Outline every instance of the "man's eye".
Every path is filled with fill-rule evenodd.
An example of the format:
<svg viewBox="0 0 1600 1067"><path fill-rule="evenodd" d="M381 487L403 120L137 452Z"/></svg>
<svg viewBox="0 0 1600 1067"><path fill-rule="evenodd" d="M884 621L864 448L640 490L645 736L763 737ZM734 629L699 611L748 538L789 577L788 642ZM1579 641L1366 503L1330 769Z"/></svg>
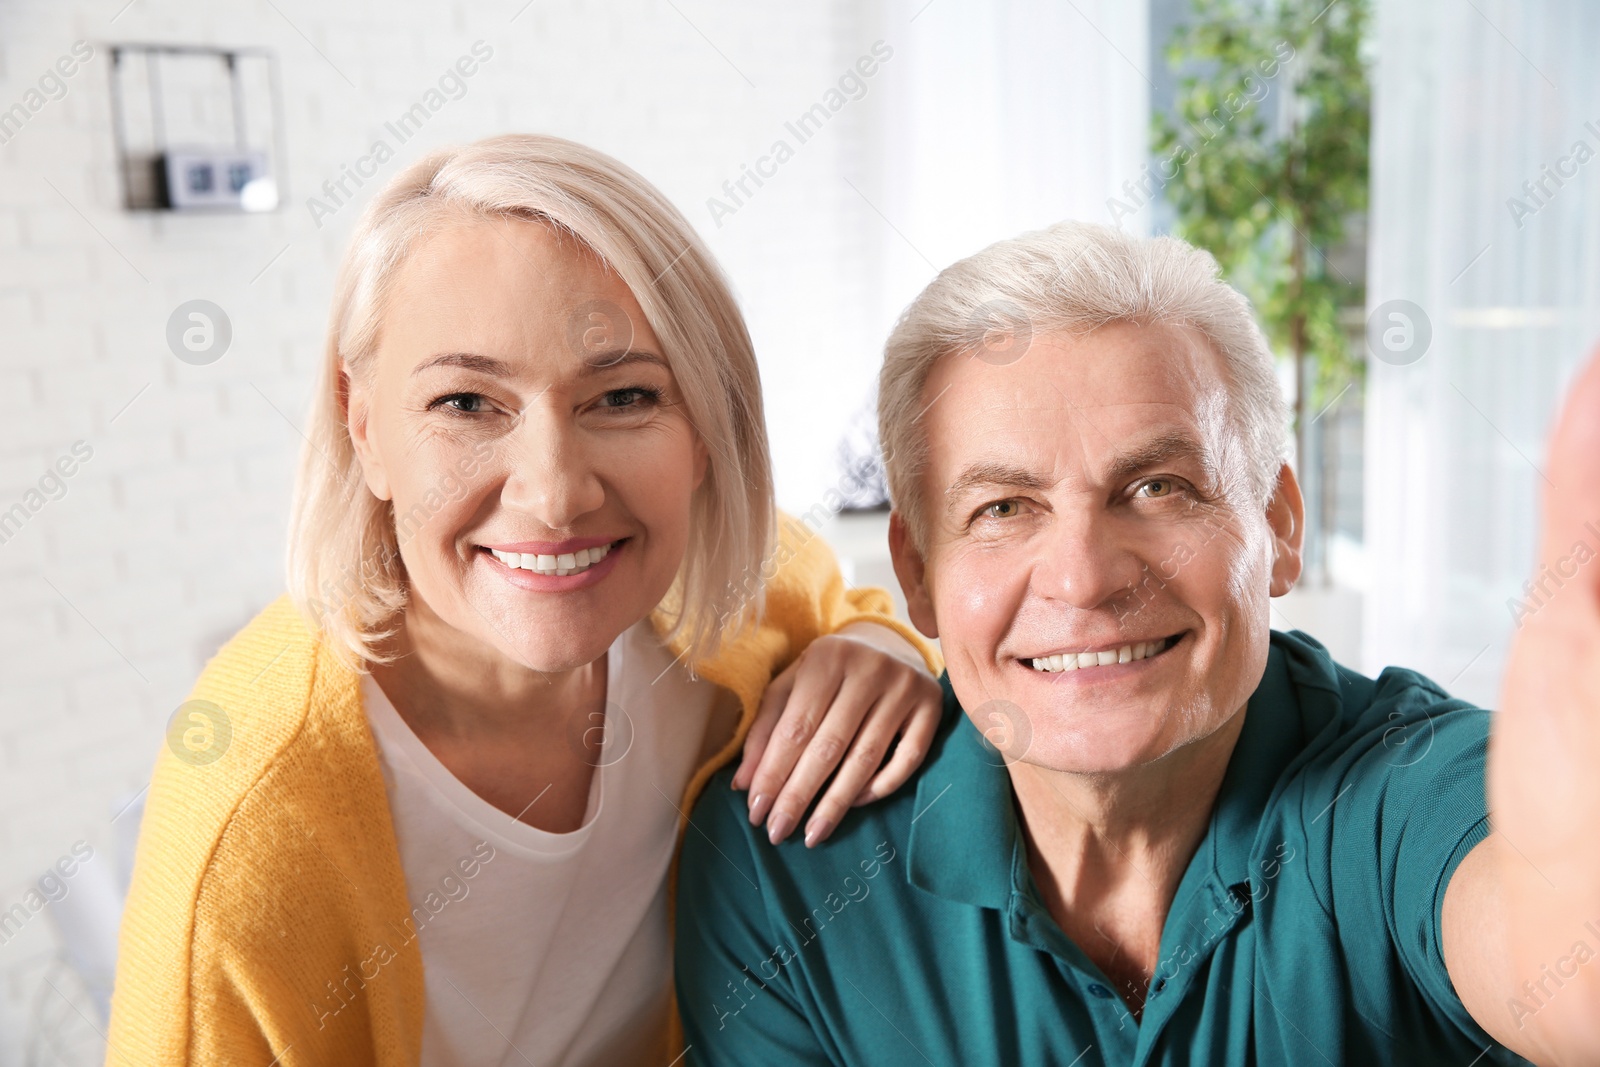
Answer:
<svg viewBox="0 0 1600 1067"><path fill-rule="evenodd" d="M480 394L466 393L456 393L437 398L429 406L429 410L442 409L454 414L476 414L485 411L488 405L487 399Z"/></svg>
<svg viewBox="0 0 1600 1067"><path fill-rule="evenodd" d="M989 505L979 511L979 517L984 518L1006 519L1016 516L1020 511L1020 503L1014 500L1004 500Z"/></svg>
<svg viewBox="0 0 1600 1067"><path fill-rule="evenodd" d="M1152 498L1157 498L1171 495L1176 487L1172 479L1159 478L1146 481L1136 490L1136 495Z"/></svg>

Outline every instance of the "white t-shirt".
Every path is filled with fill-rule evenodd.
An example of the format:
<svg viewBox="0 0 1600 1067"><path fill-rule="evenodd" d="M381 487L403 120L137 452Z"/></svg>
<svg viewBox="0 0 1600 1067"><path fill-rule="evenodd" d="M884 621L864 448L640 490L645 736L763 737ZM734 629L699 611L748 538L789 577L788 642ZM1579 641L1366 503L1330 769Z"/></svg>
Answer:
<svg viewBox="0 0 1600 1067"><path fill-rule="evenodd" d="M583 825L569 834L547 833L512 818L470 791L419 741L369 674L362 678L363 703L377 743L424 968L426 999L421 1067L533 1063L545 1067L644 1062L656 1049L670 1010L671 966L666 890L682 796L703 747L717 688L674 663L646 619L622 634L607 652L607 719Z"/></svg>

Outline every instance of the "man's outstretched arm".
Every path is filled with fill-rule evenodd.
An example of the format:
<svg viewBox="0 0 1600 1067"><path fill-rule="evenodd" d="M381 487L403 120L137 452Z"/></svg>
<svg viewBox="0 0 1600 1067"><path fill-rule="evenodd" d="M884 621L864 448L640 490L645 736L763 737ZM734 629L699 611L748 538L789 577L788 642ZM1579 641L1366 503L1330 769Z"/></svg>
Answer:
<svg viewBox="0 0 1600 1067"><path fill-rule="evenodd" d="M1597 355L1574 383L1549 449L1538 580L1550 593L1533 613L1523 618L1514 637L1500 705L1492 729L1486 785L1493 832L1461 863L1446 892L1442 927L1446 968L1464 1004L1483 1028L1512 1050L1544 1066L1600 1064L1600 359Z"/></svg>

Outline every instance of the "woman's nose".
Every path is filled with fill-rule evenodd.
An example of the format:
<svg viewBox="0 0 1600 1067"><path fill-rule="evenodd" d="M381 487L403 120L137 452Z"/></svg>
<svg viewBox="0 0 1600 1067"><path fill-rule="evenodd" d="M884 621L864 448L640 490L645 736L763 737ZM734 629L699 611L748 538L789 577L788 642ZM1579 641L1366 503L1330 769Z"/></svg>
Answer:
<svg viewBox="0 0 1600 1067"><path fill-rule="evenodd" d="M509 508L529 514L552 531L571 529L582 516L599 508L604 500L604 489L580 431L562 414L531 405L503 441L508 469L501 500Z"/></svg>

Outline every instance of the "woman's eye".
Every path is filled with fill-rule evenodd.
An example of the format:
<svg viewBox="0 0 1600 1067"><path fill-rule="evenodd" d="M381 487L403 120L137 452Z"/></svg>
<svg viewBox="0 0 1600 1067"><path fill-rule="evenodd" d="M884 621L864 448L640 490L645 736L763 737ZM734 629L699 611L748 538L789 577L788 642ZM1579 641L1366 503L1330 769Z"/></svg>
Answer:
<svg viewBox="0 0 1600 1067"><path fill-rule="evenodd" d="M1014 500L1007 500L990 504L979 512L979 517L1002 519L1013 517L1020 512L1020 503Z"/></svg>
<svg viewBox="0 0 1600 1067"><path fill-rule="evenodd" d="M487 409L488 403L486 398L480 394L466 393L459 393L443 396L435 400L429 405L430 409L443 409L456 414L477 414Z"/></svg>
<svg viewBox="0 0 1600 1067"><path fill-rule="evenodd" d="M1170 479L1159 478L1146 481L1137 489L1137 495L1149 498L1153 497L1157 498L1170 495L1175 489L1174 482Z"/></svg>
<svg viewBox="0 0 1600 1067"><path fill-rule="evenodd" d="M623 409L648 407L660 401L662 395L659 391L645 387L631 387L607 392L602 398L601 406L610 409Z"/></svg>

